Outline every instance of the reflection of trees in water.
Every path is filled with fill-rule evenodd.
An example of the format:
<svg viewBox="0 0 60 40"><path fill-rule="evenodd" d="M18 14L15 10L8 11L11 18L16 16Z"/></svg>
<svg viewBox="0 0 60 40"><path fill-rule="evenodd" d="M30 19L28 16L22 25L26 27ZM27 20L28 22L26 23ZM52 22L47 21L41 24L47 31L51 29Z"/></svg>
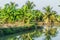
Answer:
<svg viewBox="0 0 60 40"><path fill-rule="evenodd" d="M51 38L56 36L57 32L57 28L49 27L48 28L50 29L47 30L46 28L44 32L38 29L33 31L34 32L30 32L25 34L20 35L21 40L35 40L32 38L39 37L43 34L45 35L45 39L43 40L51 40ZM42 30L44 30L43 28Z"/></svg>
<svg viewBox="0 0 60 40"><path fill-rule="evenodd" d="M35 40L32 38L36 37L40 37L42 34L42 29L41 31L37 29L38 30L33 30L35 31L31 32L24 34L20 35L19 39L20 37L21 39L22 40Z"/></svg>
<svg viewBox="0 0 60 40"><path fill-rule="evenodd" d="M52 37L56 37L56 34L57 34L57 28L51 26L50 27L47 27L47 29L46 28L38 28L34 30L32 30L27 32L24 32L24 33L17 36L15 35L15 36L13 36L6 38L6 40L34 40L34 38L36 38L42 36L43 33L45 37L44 40L51 40ZM5 40L4 38L3 40ZM48 29L48 30L47 30Z"/></svg>
<svg viewBox="0 0 60 40"><path fill-rule="evenodd" d="M55 37L57 33L57 28L51 28L47 30L45 30L45 37L46 35L45 40L51 40L51 37Z"/></svg>
<svg viewBox="0 0 60 40"><path fill-rule="evenodd" d="M41 36L42 32L35 30L34 32L21 35L22 39L25 40L33 40L34 37L38 37Z"/></svg>

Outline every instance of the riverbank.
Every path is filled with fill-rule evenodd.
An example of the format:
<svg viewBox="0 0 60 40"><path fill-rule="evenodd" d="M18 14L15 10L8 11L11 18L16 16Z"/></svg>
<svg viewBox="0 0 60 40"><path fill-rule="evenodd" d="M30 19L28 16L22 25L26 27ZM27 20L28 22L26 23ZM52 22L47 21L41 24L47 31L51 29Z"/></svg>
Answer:
<svg viewBox="0 0 60 40"><path fill-rule="evenodd" d="M33 30L31 29L35 30L34 29L42 27L42 25L47 25L48 26L52 24L50 23L38 22L37 24L37 28L35 24L20 24L22 23L18 24L4 24L0 26L0 36L3 36L13 34L21 32L24 32L28 30ZM59 26L60 24L60 23L56 22L54 24L55 26Z"/></svg>
<svg viewBox="0 0 60 40"><path fill-rule="evenodd" d="M31 26L36 24L34 23L27 24L22 22L17 22L15 23L10 23L4 24L0 24L0 28L9 28L14 27L12 28L17 27L19 27L24 26L22 27L27 26ZM44 25L50 25L52 24L50 22L45 23L47 22L37 22L38 27L39 26ZM52 23L53 25L58 26L56 25L60 25L60 22L53 22L55 23Z"/></svg>

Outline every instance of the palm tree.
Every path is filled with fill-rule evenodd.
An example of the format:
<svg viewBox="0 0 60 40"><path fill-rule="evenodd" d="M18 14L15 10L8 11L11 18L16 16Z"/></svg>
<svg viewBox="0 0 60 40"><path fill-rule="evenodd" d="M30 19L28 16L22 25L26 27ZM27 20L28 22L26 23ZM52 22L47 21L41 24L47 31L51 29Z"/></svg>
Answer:
<svg viewBox="0 0 60 40"><path fill-rule="evenodd" d="M57 17L56 19L57 15L56 12L52 10L53 9L49 6L48 5L45 9L44 7L45 12L44 17L43 16L44 21L48 23L49 21L49 23L53 23L53 22L57 21Z"/></svg>
<svg viewBox="0 0 60 40"><path fill-rule="evenodd" d="M43 19L47 21L45 22L49 22L50 20L50 16L52 8L49 7L51 6L46 6L48 7L44 8L45 12Z"/></svg>
<svg viewBox="0 0 60 40"><path fill-rule="evenodd" d="M60 21L60 15L57 15L57 20Z"/></svg>
<svg viewBox="0 0 60 40"><path fill-rule="evenodd" d="M55 11L54 12L50 6L48 6L44 8L45 12L43 19L45 23L46 21L47 24L46 29L48 30L49 29L48 26L50 25L54 25L54 22L57 21L57 15Z"/></svg>
<svg viewBox="0 0 60 40"><path fill-rule="evenodd" d="M32 2L28 1L26 4L26 6L27 6L29 10L34 8L35 6L36 5Z"/></svg>
<svg viewBox="0 0 60 40"><path fill-rule="evenodd" d="M29 23L33 15L32 14L32 9L33 9L35 5L34 6L33 2L28 1L25 5L23 5L22 9L23 15L23 19L25 22L26 20L28 24Z"/></svg>

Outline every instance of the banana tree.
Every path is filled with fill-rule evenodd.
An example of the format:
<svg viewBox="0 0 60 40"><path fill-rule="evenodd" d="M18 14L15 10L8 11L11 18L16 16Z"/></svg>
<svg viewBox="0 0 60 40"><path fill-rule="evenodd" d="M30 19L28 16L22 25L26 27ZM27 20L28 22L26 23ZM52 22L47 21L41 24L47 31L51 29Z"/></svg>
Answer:
<svg viewBox="0 0 60 40"><path fill-rule="evenodd" d="M4 23L7 16L6 13L5 14L3 9L0 9L0 23Z"/></svg>
<svg viewBox="0 0 60 40"><path fill-rule="evenodd" d="M14 22L16 19L16 14L17 8L16 10L17 4L11 2L10 4L6 4L4 8L4 13L6 13L8 15L5 21L12 22Z"/></svg>

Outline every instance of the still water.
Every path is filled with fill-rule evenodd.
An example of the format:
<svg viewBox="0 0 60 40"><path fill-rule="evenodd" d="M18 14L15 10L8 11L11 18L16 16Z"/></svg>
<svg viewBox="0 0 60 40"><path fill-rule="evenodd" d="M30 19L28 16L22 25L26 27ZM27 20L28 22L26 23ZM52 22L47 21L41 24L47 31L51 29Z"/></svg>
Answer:
<svg viewBox="0 0 60 40"><path fill-rule="evenodd" d="M21 33L21 32L16 34L8 35L9 36L0 37L0 40L60 40L60 27L58 26L42 26L38 28L36 28L36 29L25 32Z"/></svg>

